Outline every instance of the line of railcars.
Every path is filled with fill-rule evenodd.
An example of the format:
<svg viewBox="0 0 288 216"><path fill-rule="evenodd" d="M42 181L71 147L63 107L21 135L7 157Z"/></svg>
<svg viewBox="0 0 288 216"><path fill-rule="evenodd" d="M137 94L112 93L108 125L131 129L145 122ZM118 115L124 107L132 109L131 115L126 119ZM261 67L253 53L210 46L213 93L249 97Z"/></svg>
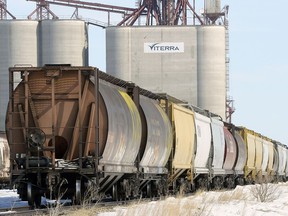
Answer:
<svg viewBox="0 0 288 216"><path fill-rule="evenodd" d="M134 84L115 78L92 67L72 67L68 65L54 65L39 68L29 67L15 67L9 69L10 92L6 123L6 131L10 149L11 167L11 184L16 186L21 199L27 200L31 207L40 205L41 197L55 198L61 196L72 200L76 203L80 203L88 189L94 188L95 199L105 196L116 200L142 196L151 197L173 193L193 191L198 188L230 188L247 183L262 182L274 182L285 180L288 175L287 147L251 130L223 122L220 117L208 111L197 108L169 96L156 94L140 88ZM13 80L14 75L21 75L22 82L14 89Z"/></svg>

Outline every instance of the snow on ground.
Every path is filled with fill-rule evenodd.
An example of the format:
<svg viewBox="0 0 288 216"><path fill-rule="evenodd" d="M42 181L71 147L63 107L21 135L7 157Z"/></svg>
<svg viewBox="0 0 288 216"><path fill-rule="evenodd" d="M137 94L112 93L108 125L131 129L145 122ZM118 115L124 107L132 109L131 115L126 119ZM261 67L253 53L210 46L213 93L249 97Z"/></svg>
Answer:
<svg viewBox="0 0 288 216"><path fill-rule="evenodd" d="M189 215L198 216L231 216L235 215L256 216L272 216L288 215L288 183L281 183L277 184L260 185L238 186L233 190L229 191L212 191L208 192L202 191L197 191L194 195L187 197L169 197L160 201L154 201L143 203L136 199L135 204L132 204L127 207L119 206L105 212L95 213L99 211L99 207L95 206L94 216L155 216L176 216ZM27 205L27 203L20 200L15 190L0 190L0 208L7 208L12 210L14 207ZM261 202L259 196L257 199L257 195L262 195L265 202ZM85 215L87 214L79 214L74 210L74 215ZM91 215L91 210L90 213L86 215Z"/></svg>
<svg viewBox="0 0 288 216"><path fill-rule="evenodd" d="M0 208L4 208L8 210L13 210L13 208L19 207L23 207L28 206L28 201L21 201L18 194L17 195L17 190L13 190L3 189L5 190L0 190ZM49 204L53 204L57 201L55 200L51 200L47 199L44 197L42 197L41 205L47 206ZM71 202L71 200L60 200L60 203L64 205Z"/></svg>
<svg viewBox="0 0 288 216"><path fill-rule="evenodd" d="M21 201L21 199L19 199L19 197L17 193L17 190L10 190L4 189L6 190L0 190L0 208L4 208L11 209L11 210L16 207L20 207L29 205L28 204L27 201Z"/></svg>
<svg viewBox="0 0 288 216"><path fill-rule="evenodd" d="M176 198L170 197L161 201L154 201L144 204L137 204L127 207L116 207L113 212L107 212L99 213L98 216L130 216L134 215L141 216L155 216L153 215L164 216L200 215L211 216L229 216L236 215L255 216L288 215L288 183L280 183L276 185L271 184L265 185L237 186L234 190L228 191L209 192L199 191L193 196L182 198ZM257 199L257 195L263 195L266 202L261 202L259 198Z"/></svg>

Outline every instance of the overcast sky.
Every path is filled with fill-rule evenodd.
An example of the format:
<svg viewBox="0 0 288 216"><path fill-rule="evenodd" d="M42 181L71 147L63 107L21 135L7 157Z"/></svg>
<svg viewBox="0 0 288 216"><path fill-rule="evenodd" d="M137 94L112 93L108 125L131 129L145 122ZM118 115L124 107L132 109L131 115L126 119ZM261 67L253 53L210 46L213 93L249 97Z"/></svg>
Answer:
<svg viewBox="0 0 288 216"><path fill-rule="evenodd" d="M286 93L288 89L288 57L287 53L288 47L288 34L286 16L288 5L288 0L267 1L255 0L222 0L222 6L229 5L230 51L230 87L229 94L235 100L234 104L236 111L233 115L232 122L237 125L246 127L288 145L288 128L285 123L288 122L287 102L288 104ZM105 72L105 31L98 27L90 26L89 29L90 65L98 67ZM7 0L8 10L18 18L26 18L35 8L35 2L31 2L24 0ZM84 18L91 18L97 20L107 20L107 14L88 10L80 10L80 15ZM60 17L64 17L68 18L73 14L74 9L66 7L56 6L51 6L51 10ZM109 4L113 4L124 6L135 7L135 0L124 0L120 1L112 0L90 0L88 1ZM117 16L112 22L120 19ZM203 0L195 0L201 3Z"/></svg>

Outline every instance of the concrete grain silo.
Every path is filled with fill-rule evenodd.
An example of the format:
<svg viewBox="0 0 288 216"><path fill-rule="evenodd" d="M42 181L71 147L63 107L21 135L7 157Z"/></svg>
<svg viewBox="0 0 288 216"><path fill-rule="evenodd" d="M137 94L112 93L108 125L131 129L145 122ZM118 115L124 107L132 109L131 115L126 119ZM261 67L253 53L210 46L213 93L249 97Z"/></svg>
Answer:
<svg viewBox="0 0 288 216"><path fill-rule="evenodd" d="M46 64L70 64L73 66L88 66L88 43L87 26L85 22L80 20L43 20L39 22L39 48L39 66L42 66Z"/></svg>
<svg viewBox="0 0 288 216"><path fill-rule="evenodd" d="M124 27L111 27L106 29L106 62L107 73L111 74L122 79L134 82L141 87L157 93L167 93L172 96L213 112L219 114L225 120L226 100L226 65L225 61L226 57L225 36L226 30L224 26L209 25L205 26L174 26Z"/></svg>
<svg viewBox="0 0 288 216"><path fill-rule="evenodd" d="M0 131L5 131L5 118L9 94L9 84L8 69L9 67L25 65L38 66L42 66L46 64L70 64L73 66L88 66L88 43L87 26L85 21L77 20L45 20L41 21L23 20L0 20L0 86ZM20 79L20 73L19 75L19 79L14 80L16 86Z"/></svg>
<svg viewBox="0 0 288 216"><path fill-rule="evenodd" d="M158 4L154 1L153 6L150 1L144 2L142 7L137 10L139 14L131 15L131 19L125 18L121 24L126 22L126 26L110 27L106 29L106 68L108 73L125 80L129 80L135 83L141 87L157 93L166 93L191 104L208 110L219 115L226 121L226 102L228 71L227 61L228 57L228 23L227 19L228 7L221 8L221 0L205 0L203 13L199 16L187 1L176 1L165 6L167 11L172 11L168 16L164 10L162 14L154 6ZM149 12L146 18L146 26L131 26L143 11L143 7ZM188 24L188 12L193 12L192 23ZM157 14L157 17L150 17L148 15ZM151 24L154 18L156 25ZM184 11L179 8L186 8Z"/></svg>
<svg viewBox="0 0 288 216"><path fill-rule="evenodd" d="M197 32L198 34L198 46L197 52L198 66L198 81L197 79L198 87L198 106L205 109L209 109L211 112L219 114L225 120L226 104L226 65L225 61L226 57L225 44L225 36L226 30L224 26L205 26L203 27L199 27Z"/></svg>
<svg viewBox="0 0 288 216"><path fill-rule="evenodd" d="M182 100L197 104L197 28L194 26L159 26L135 27L111 27L106 29L106 65L107 73L111 74L122 79L134 82L141 87L157 93L167 93Z"/></svg>
<svg viewBox="0 0 288 216"><path fill-rule="evenodd" d="M37 35L38 21L24 20L0 20L0 80L0 131L5 131L5 118L7 106L9 95L9 85L8 68L17 65L26 65L37 66L38 55L37 52ZM18 84L19 80L14 80L15 82L14 86Z"/></svg>

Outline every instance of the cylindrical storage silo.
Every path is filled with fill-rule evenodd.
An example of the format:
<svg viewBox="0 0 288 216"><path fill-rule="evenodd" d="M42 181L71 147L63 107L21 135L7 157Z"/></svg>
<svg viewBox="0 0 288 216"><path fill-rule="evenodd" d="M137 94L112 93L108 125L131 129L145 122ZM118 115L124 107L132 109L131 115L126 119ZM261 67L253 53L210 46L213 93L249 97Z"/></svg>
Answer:
<svg viewBox="0 0 288 216"><path fill-rule="evenodd" d="M46 64L70 64L73 66L88 66L88 43L87 26L85 22L80 20L42 20L39 26L39 56L41 56L39 59L39 66L42 66Z"/></svg>
<svg viewBox="0 0 288 216"><path fill-rule="evenodd" d="M129 27L122 28L122 27L117 28L115 27L108 27L110 28L106 28L106 69L107 73L127 81L132 81L132 77L131 64L132 66L131 57L131 47L130 43L131 28ZM138 62L134 62L134 64L136 63Z"/></svg>
<svg viewBox="0 0 288 216"><path fill-rule="evenodd" d="M28 65L37 66L37 31L38 21L24 20L1 20L0 23L0 81L0 131L5 131L5 118L9 95L9 85L8 68L17 65ZM18 82L20 80L14 80L16 86Z"/></svg>
<svg viewBox="0 0 288 216"><path fill-rule="evenodd" d="M188 102L197 106L197 28L194 26L151 26L138 27L110 27L106 29L106 63L107 73L125 80L134 82L141 87L156 93L166 93L177 98Z"/></svg>
<svg viewBox="0 0 288 216"><path fill-rule="evenodd" d="M208 110L219 115L224 119L226 119L225 115L226 107L226 79L225 58L226 54L225 45L225 26L202 26L198 28L198 56L197 54L198 64L197 66L198 70L198 106Z"/></svg>

